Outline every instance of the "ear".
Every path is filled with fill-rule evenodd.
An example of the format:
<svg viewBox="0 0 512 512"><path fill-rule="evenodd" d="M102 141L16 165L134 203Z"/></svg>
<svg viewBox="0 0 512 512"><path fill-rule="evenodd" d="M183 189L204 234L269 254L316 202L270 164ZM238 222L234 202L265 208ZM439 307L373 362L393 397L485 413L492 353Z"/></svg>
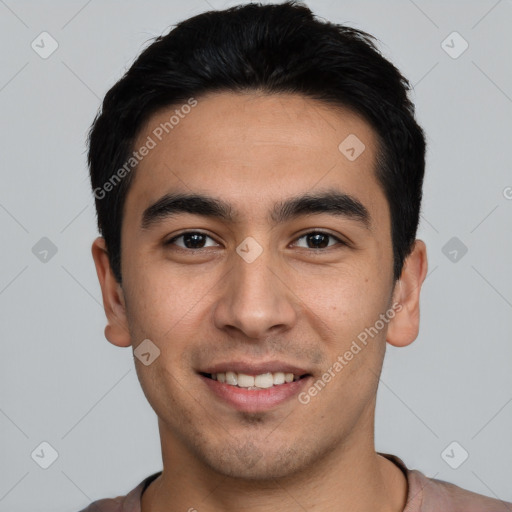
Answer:
<svg viewBox="0 0 512 512"><path fill-rule="evenodd" d="M125 302L122 287L116 280L111 268L105 241L104 237L99 237L94 240L91 250L102 292L103 303L108 322L104 332L107 340L114 345L122 347L129 347L131 343L126 315Z"/></svg>
<svg viewBox="0 0 512 512"><path fill-rule="evenodd" d="M426 245L422 240L416 239L414 248L410 255L406 258L400 279L396 282L393 294L393 304L397 303L401 305L396 307L393 319L389 322L386 341L394 346L401 347L409 345L417 338L419 330L420 310L419 304L421 287L427 274L427 262Z"/></svg>

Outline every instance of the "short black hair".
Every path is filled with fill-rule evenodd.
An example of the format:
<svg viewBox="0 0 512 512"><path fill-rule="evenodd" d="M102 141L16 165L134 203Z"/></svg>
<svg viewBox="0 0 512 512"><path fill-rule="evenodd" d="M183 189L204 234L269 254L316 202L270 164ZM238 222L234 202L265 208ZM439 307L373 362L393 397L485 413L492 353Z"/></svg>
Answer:
<svg viewBox="0 0 512 512"><path fill-rule="evenodd" d="M251 3L217 11L208 11L180 22L164 36L157 37L142 52L123 76L107 93L89 132L88 160L97 213L98 229L105 240L111 266L117 281L121 284L121 231L124 203L135 171L119 173L133 153L135 140L149 118L160 110L212 92L243 92L258 91L270 94L293 93L351 110L368 122L376 132L378 144L375 174L389 204L393 252L393 276L395 281L400 277L405 259L412 252L419 222L425 162L426 143L423 131L416 121L414 107L407 94L411 86L394 65L382 56L375 43L375 37L361 30L319 19L301 2L290 1L279 4Z"/></svg>

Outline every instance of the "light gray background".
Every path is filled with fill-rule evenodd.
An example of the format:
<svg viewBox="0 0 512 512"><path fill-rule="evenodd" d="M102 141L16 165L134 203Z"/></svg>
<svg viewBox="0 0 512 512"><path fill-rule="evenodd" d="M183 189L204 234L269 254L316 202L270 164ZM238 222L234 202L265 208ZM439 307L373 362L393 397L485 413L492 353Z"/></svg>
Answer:
<svg viewBox="0 0 512 512"><path fill-rule="evenodd" d="M0 458L0 511L77 511L94 499L126 493L149 474L162 468L156 418L138 385L131 350L115 348L104 339L105 317L90 248L96 232L93 196L89 189L85 152L85 136L104 94L118 79L149 40L167 30L178 21L211 8L219 9L239 3L216 0L114 2L93 0L35 2L0 0L1 64L0 68L1 142L0 224L2 235L0 276L1 346L0 430L2 451ZM512 501L512 187L511 156L512 75L510 64L512 9L511 1L445 2L400 0L386 1L307 1L317 15L369 31L382 41L380 48L416 86L412 98L429 141L422 222L418 237L427 242L430 272L423 286L421 334L411 346L400 349L389 346L379 390L376 425L376 449L401 456L408 466L483 494ZM440 43L455 30L469 43L469 48L455 60L446 53ZM40 468L30 454L45 440L58 452L58 459L47 469ZM30 46L43 30L49 32L60 47L44 60ZM458 469L452 469L440 454L455 440L470 456ZM42 237L49 237L58 252L44 264L31 250ZM469 250L454 263L443 252L444 245L456 236ZM460 448L454 449L452 460L460 457ZM460 42L448 43L457 50Z"/></svg>

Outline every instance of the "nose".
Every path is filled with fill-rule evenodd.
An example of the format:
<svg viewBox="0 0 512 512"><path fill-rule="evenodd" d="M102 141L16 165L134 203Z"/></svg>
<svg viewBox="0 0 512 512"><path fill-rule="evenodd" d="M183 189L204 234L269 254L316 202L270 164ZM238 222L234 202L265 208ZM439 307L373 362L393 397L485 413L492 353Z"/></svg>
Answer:
<svg viewBox="0 0 512 512"><path fill-rule="evenodd" d="M214 323L218 329L243 332L245 338L256 339L262 339L271 334L288 330L296 323L298 315L298 299L287 279L283 267L272 263L272 258L266 250L256 260L249 263L235 253L233 266L223 282L221 295L216 305L214 313Z"/></svg>

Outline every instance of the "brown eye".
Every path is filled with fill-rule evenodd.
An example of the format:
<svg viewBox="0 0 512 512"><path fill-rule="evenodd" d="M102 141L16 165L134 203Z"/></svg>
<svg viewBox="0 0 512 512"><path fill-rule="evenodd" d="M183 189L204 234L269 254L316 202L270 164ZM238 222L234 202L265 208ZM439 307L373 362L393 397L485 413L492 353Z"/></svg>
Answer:
<svg viewBox="0 0 512 512"><path fill-rule="evenodd" d="M331 239L338 243L342 245L346 245L343 241L333 235L329 233L318 231L314 231L301 236L296 240L306 239L307 249L323 249L337 244L330 244L329 239Z"/></svg>
<svg viewBox="0 0 512 512"><path fill-rule="evenodd" d="M181 234L165 242L165 246L175 245L183 249L201 249L209 247L205 245L207 239L214 240L204 233L200 232L195 232L189 231ZM181 240L181 243L175 243L179 240Z"/></svg>

